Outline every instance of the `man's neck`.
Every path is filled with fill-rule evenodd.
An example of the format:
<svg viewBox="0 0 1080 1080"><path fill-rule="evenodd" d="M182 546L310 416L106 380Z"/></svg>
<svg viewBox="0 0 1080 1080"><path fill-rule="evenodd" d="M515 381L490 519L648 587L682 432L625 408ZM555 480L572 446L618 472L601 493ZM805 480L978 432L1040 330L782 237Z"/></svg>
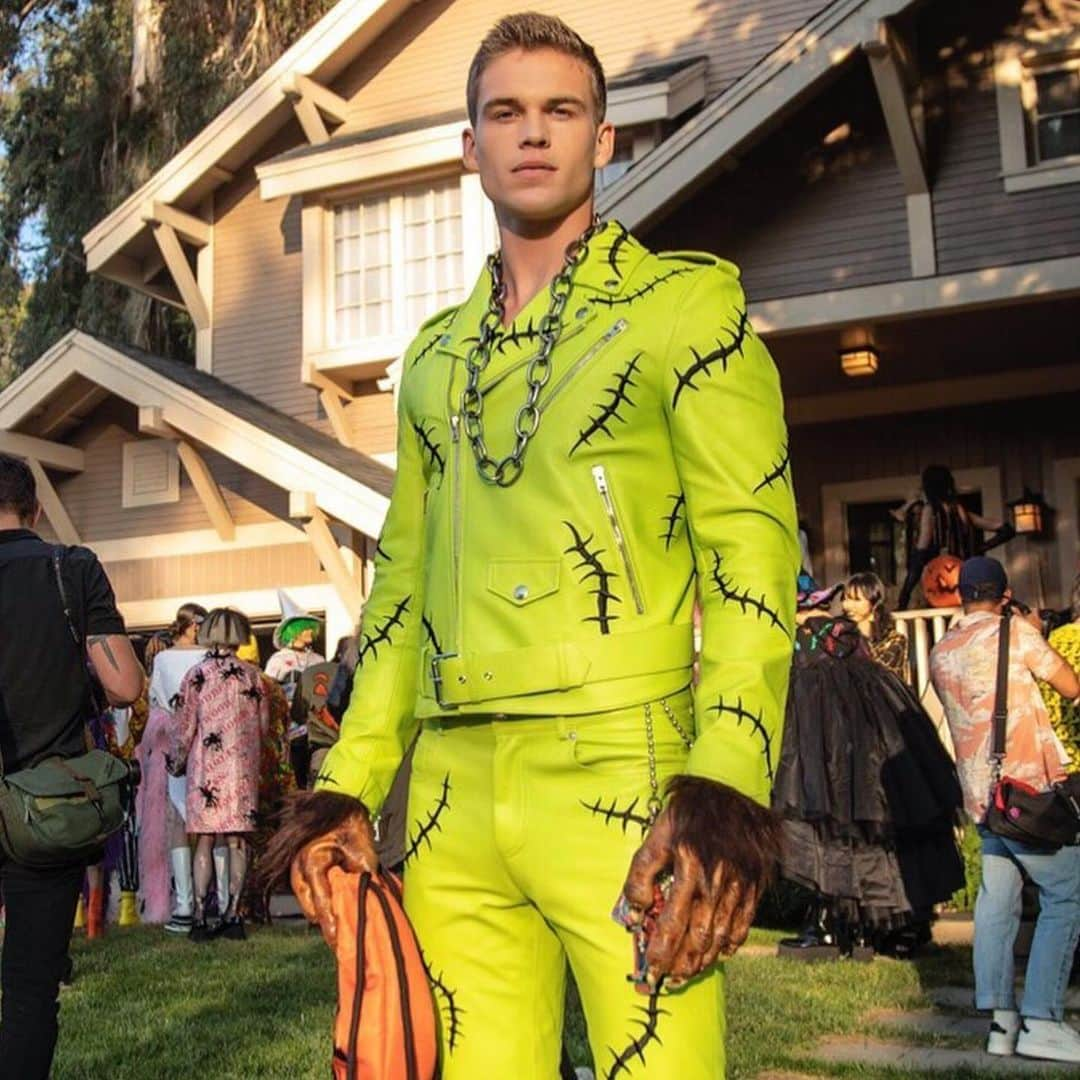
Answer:
<svg viewBox="0 0 1080 1080"><path fill-rule="evenodd" d="M0 513L0 531L21 530L29 529L31 526L17 515L13 513Z"/></svg>
<svg viewBox="0 0 1080 1080"><path fill-rule="evenodd" d="M593 203L591 198L560 221L538 224L500 217L500 245L503 277L506 287L504 310L504 324L508 326L520 312L556 275L562 268L567 247L590 226L593 216Z"/></svg>

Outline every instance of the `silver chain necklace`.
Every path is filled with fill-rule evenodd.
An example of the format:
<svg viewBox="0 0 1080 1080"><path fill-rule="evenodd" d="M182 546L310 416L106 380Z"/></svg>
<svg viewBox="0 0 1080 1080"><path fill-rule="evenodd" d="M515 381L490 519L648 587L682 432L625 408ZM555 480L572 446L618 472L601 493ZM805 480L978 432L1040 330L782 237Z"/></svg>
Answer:
<svg viewBox="0 0 1080 1080"><path fill-rule="evenodd" d="M473 451L479 475L483 481L502 487L510 487L521 475L527 447L539 428L541 413L538 403L540 394L551 377L551 355L562 327L562 314L569 299L575 271L587 255L587 244L603 225L597 217L587 230L567 247L562 268L550 284L550 305L539 325L540 351L529 363L526 374L527 396L514 421L515 444L511 453L498 461L491 456L486 445L483 417L483 397L479 388L480 380L490 361L493 341L503 320L505 310L506 284L503 277L501 254L490 255L487 264L492 278L492 289L487 310L481 321L479 339L466 356L467 380L460 399L460 411L465 432Z"/></svg>

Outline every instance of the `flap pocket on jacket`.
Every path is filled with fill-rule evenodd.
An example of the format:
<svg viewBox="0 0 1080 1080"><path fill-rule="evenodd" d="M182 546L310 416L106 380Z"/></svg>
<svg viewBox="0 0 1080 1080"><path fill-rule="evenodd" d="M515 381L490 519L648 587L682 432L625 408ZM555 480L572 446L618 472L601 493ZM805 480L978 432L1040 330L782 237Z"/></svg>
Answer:
<svg viewBox="0 0 1080 1080"><path fill-rule="evenodd" d="M489 564L488 590L520 607L558 591L561 566L560 560L536 560L496 559Z"/></svg>

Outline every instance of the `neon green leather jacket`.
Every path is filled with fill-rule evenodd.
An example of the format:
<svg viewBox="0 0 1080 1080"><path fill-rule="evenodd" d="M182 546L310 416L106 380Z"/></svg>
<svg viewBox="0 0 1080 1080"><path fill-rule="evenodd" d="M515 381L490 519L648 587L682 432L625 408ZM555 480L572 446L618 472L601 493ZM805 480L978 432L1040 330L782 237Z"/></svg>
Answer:
<svg viewBox="0 0 1080 1080"><path fill-rule="evenodd" d="M694 600L702 608L702 641L689 772L729 784L766 803L779 750L792 642L798 551L790 466L778 377L770 355L749 324L736 267L707 253L651 253L613 221L594 237L576 275L552 358L552 375L540 398L542 418L517 481L506 489L482 481L457 413L469 349L475 341L492 286L486 269L466 303L430 319L406 353L399 403L397 476L360 634L360 659L340 739L327 758L317 786L356 795L377 812L420 719L443 714L578 715L631 706L672 694L692 681ZM514 418L526 395L525 368L539 348L538 326L550 302L545 288L497 338L482 382L486 439L494 458L512 448Z"/></svg>

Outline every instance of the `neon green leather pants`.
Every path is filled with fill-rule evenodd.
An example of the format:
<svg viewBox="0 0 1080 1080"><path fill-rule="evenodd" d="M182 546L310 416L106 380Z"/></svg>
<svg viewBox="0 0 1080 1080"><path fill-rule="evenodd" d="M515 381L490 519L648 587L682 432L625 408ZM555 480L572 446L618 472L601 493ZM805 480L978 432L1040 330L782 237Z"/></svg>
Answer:
<svg viewBox="0 0 1080 1080"><path fill-rule="evenodd" d="M724 1076L723 978L718 969L673 993L645 996L627 980L633 963L631 935L610 918L632 858L644 835L651 789L645 705L600 714L573 717L433 719L426 721L416 749L409 800L405 900L428 964L440 1016L443 1080L554 1080L558 1077L567 960L581 993L598 1079L715 1080ZM685 767L687 750L663 705L689 735L694 724L688 691L650 705L658 785Z"/></svg>

